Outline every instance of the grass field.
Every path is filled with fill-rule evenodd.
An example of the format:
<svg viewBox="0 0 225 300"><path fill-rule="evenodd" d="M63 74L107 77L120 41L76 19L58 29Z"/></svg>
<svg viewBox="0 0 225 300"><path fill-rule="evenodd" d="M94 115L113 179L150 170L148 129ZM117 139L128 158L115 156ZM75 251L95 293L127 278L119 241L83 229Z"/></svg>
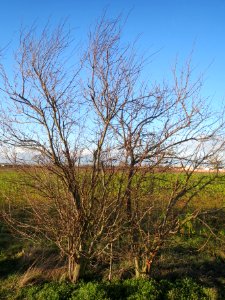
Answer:
<svg viewBox="0 0 225 300"><path fill-rule="evenodd" d="M186 224L178 234L168 241L165 247L158 254L152 269L152 276L158 283L162 280L168 280L171 284L175 284L179 278L191 278L196 282L202 286L209 289L209 295L207 299L225 299L225 211L219 209L225 206L225 183L222 176L221 179L208 186L196 196L190 209L201 208L207 209L210 212L204 218L210 228L205 227L202 223L197 220ZM43 275L47 268L35 268L35 260L40 256L40 245L37 247L28 241L20 240L9 231L6 225L1 222L0 225L0 299L44 299L46 296L35 298L31 291L31 296L21 296L21 290L26 289L33 289L37 288L36 293L47 279ZM15 170L9 168L0 170L0 181L1 197L8 193L18 198L21 196L20 187L16 182L22 175ZM159 193L169 189L171 182L179 175L182 181L182 174L165 173L167 174L158 174ZM74 296L74 299L108 299L101 296L82 296L82 291L80 296ZM61 296L50 296L45 299L72 299ZM85 280L93 280L97 279L94 273ZM163 298L145 298L144 296L141 298L128 298L131 299L165 299ZM195 174L196 178L204 174ZM179 299L179 296L172 298L166 299ZM113 267L116 275L116 266ZM210 211L215 211L211 215ZM198 299L193 297L188 299Z"/></svg>

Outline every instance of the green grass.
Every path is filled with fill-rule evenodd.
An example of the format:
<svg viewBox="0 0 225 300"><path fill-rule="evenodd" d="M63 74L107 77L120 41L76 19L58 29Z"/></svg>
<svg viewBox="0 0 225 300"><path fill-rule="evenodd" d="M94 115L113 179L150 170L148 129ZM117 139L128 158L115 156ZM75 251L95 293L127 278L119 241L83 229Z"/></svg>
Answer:
<svg viewBox="0 0 225 300"><path fill-rule="evenodd" d="M177 283L178 278L192 278L206 289L207 293L214 295L210 298L205 299L225 299L225 246L224 242L225 238L225 212L221 210L216 213L210 214L202 217L210 226L217 238L200 222L197 220L185 225L180 232L166 243L165 247L160 251L152 268L152 275L157 281L166 280L171 287L169 296L164 299L178 299L179 289L183 287ZM16 290L17 295L26 292L17 288L17 285L24 273L29 266L24 258L24 254L30 246L30 243L26 243L18 239L12 235L4 224L0 222L0 299L23 299L21 298L13 298ZM222 176L213 183L209 185L195 197L190 209L203 208L208 210L212 210L224 207L225 203L225 186L224 177ZM21 186L17 182L24 174L13 169L0 169L0 205L4 196L9 195L18 201L18 205L23 202L23 196ZM170 173L155 174L154 179L150 174L148 179L142 185L143 193L148 190L153 180L155 189L152 192L156 199L163 198L164 194L171 190L176 180L185 181L184 174ZM191 180L196 181L205 176L204 180L208 180L213 175L195 174ZM109 287L107 291L101 294L101 297L106 296L110 299ZM83 287L77 296L85 294L85 287ZM33 290L41 288L40 286L34 284ZM138 298L126 298L129 299L145 299L143 295ZM97 292L99 288L93 287L93 293ZM48 299L62 299L57 296ZM27 293L32 295L32 289ZM48 298L36 298L39 299L46 299Z"/></svg>
<svg viewBox="0 0 225 300"><path fill-rule="evenodd" d="M201 284L189 278L180 279L172 282L167 280L143 280L145 279L137 280L132 279L121 281L115 281L110 283L106 282L81 282L75 285L66 282L56 283L58 282L44 283L19 289L15 289L15 278L11 277L8 281L4 288L0 288L0 295L1 299L21 300L25 299L30 300L101 300L161 300L165 299L170 300L214 300L218 299L218 294L213 288L205 287Z"/></svg>

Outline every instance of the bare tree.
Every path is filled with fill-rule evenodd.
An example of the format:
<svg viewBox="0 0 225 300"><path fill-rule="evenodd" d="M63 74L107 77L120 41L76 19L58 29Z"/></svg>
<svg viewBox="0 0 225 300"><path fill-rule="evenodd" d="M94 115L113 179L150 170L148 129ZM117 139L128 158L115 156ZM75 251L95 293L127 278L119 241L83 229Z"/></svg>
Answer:
<svg viewBox="0 0 225 300"><path fill-rule="evenodd" d="M192 82L190 61L179 75L174 69L174 85L145 84L140 80L145 61L136 55L132 45L124 46L121 41L120 19L107 20L103 16L89 36L89 43L84 55L76 51L76 67L71 62L74 53L69 33L65 32L63 24L51 31L48 25L38 36L36 28L21 33L19 49L15 56L16 66L13 79L1 64L1 75L4 85L1 89L6 95L5 109L2 113L2 141L9 147L14 147L24 153L17 162L29 178L23 188L24 199L24 218L18 218L19 211L9 198L11 205L2 214L5 220L21 234L36 241L44 238L55 244L68 262L68 276L71 281L77 281L92 258L102 256L110 248L108 256L112 268L112 251L114 243L120 239L124 239L117 252L127 251L131 254L138 276L143 272L149 274L152 261L160 248L169 236L177 232L186 219L181 219L188 205L200 189L204 188L209 182L202 178L197 181L191 179L194 171L210 160L221 149L222 144L214 146L210 141L217 134L219 126L209 115L199 94L201 85L199 80ZM169 192L165 190L165 194L156 194L160 187L158 172L176 167L183 172L183 176L172 180ZM190 218L196 217L199 213L195 211Z"/></svg>

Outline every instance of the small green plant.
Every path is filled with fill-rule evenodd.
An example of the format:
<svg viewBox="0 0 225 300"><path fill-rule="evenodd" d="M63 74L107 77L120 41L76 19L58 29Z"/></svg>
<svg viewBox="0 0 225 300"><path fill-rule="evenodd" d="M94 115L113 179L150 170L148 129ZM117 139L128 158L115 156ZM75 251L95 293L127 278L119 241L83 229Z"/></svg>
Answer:
<svg viewBox="0 0 225 300"><path fill-rule="evenodd" d="M161 295L160 290L158 284L153 280L128 280L124 283L127 288L129 292L131 292L127 299L132 300L154 300L159 299L160 293Z"/></svg>
<svg viewBox="0 0 225 300"><path fill-rule="evenodd" d="M204 292L208 298L206 299L215 300L219 299L217 289L213 288L204 288L204 290L203 288Z"/></svg>
<svg viewBox="0 0 225 300"><path fill-rule="evenodd" d="M72 293L71 300L108 300L111 298L108 298L106 292L101 284L94 282L89 282L87 283L82 283L80 284L78 289L77 289Z"/></svg>
<svg viewBox="0 0 225 300"><path fill-rule="evenodd" d="M55 282L50 282L52 283L46 283L43 285L38 285L21 289L21 291L18 295L16 299L19 300L25 299L28 300L65 300L70 299L72 293L75 287L73 285L66 282L59 283Z"/></svg>

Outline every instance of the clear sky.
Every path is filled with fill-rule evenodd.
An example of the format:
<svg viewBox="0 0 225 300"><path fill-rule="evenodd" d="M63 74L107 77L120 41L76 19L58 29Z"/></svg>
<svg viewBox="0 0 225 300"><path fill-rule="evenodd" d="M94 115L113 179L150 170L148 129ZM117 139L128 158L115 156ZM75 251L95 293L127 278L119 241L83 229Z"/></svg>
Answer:
<svg viewBox="0 0 225 300"><path fill-rule="evenodd" d="M168 76L171 67L177 55L181 62L189 55L194 48L193 63L199 73L204 72L205 76L205 83L203 91L205 96L209 96L212 102L215 106L219 105L225 96L225 0L119 0L91 0L1 0L0 3L0 45L4 46L10 41L14 41L21 25L30 26L35 20L37 24L44 25L50 17L52 24L57 23L64 18L68 18L68 23L74 28L79 40L82 40L89 28L107 7L107 16L114 17L122 12L124 16L129 15L124 32L124 38L129 41L133 41L141 33L138 45L141 52L150 54L156 51L160 51L155 56L153 62L148 65L149 70L147 70L152 77L158 79Z"/></svg>

